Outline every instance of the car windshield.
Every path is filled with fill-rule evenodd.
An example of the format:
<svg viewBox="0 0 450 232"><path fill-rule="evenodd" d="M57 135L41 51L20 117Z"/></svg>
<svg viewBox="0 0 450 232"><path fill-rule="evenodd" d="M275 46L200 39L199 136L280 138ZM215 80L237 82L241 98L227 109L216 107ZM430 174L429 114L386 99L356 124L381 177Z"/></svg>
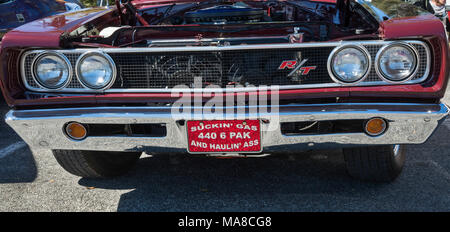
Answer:
<svg viewBox="0 0 450 232"><path fill-rule="evenodd" d="M373 0L371 1L365 1L367 5L368 4L372 6L372 10L378 10L382 12L388 16L389 18L393 18L408 17L421 15L430 14L429 12L421 8L414 5L413 1L397 0Z"/></svg>

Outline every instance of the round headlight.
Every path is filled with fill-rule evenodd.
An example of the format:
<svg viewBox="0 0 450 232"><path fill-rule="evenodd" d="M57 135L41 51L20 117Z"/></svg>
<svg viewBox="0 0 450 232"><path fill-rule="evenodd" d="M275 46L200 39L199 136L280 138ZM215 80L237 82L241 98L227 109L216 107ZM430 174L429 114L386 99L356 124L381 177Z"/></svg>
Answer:
<svg viewBox="0 0 450 232"><path fill-rule="evenodd" d="M370 55L369 57L368 52L364 47L356 46L348 46L337 48L330 56L328 63L328 68L332 78L337 82L343 84L353 84L357 83L361 81L368 75L371 64Z"/></svg>
<svg viewBox="0 0 450 232"><path fill-rule="evenodd" d="M89 52L84 54L79 58L77 62L76 69L77 75L80 81L85 87L98 90L108 88L112 84L116 74L116 68L112 59L106 54L98 52Z"/></svg>
<svg viewBox="0 0 450 232"><path fill-rule="evenodd" d="M392 82L396 83L408 81L414 74L417 69L417 54L414 49L410 46L406 44L398 43L388 45L381 49L377 55L376 61L377 67L377 71L382 79L388 82Z"/></svg>
<svg viewBox="0 0 450 232"><path fill-rule="evenodd" d="M41 87L54 90L64 88L70 81L72 74L72 69L69 61L66 57L61 54L54 52L46 52L37 56L33 63L33 75L36 81Z"/></svg>

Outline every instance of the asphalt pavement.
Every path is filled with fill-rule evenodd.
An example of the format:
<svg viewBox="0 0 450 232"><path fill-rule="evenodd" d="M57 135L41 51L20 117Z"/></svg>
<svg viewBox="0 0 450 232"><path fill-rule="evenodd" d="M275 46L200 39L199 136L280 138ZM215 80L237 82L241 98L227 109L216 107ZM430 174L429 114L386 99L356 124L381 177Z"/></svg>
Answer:
<svg viewBox="0 0 450 232"><path fill-rule="evenodd" d="M91 180L74 176L64 171L57 163L49 150L31 151L5 122L0 119L0 211L160 211L321 211L450 211L450 120L446 120L429 140L425 144L407 146L408 153L405 167L400 177L394 183L384 184L361 182L347 176L341 150L307 152L289 156L275 156L264 158L230 159L196 158L185 156L173 156L152 157L143 155L133 170L126 175L118 178L105 180ZM9 109L0 97L0 114L4 115ZM450 95L445 100L450 103Z"/></svg>

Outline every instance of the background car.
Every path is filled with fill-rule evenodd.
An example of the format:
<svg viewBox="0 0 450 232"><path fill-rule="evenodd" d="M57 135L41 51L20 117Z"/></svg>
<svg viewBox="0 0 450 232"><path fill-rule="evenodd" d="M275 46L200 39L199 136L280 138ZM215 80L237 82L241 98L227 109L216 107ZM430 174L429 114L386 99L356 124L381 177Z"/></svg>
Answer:
<svg viewBox="0 0 450 232"><path fill-rule="evenodd" d="M447 0L446 7L447 14L450 18L450 2L448 1Z"/></svg>
<svg viewBox="0 0 450 232"><path fill-rule="evenodd" d="M35 20L41 18L60 13L74 10L78 10L84 7L82 3L78 0L65 0L67 1L59 0L0 0L0 15L3 17L0 17L0 40L6 32L12 29L24 24Z"/></svg>

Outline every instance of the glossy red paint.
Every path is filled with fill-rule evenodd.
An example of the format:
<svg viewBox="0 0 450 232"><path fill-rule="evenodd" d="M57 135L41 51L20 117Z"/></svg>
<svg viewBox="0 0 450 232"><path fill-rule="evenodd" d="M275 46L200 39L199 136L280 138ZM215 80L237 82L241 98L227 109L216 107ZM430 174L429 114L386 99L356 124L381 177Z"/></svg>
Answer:
<svg viewBox="0 0 450 232"><path fill-rule="evenodd" d="M156 4L161 5L171 4L176 3L197 2L207 1L209 0L133 0L132 3L135 7L139 9L146 6L150 5L155 6ZM343 1L341 0L311 0L309 1L316 2L329 3L334 4L338 2L336 1ZM228 2L233 2L240 1L242 0L228 0ZM268 0L254 0L256 1L260 1L263 2Z"/></svg>
<svg viewBox="0 0 450 232"><path fill-rule="evenodd" d="M86 96L69 96L53 97L34 99L35 100L15 99L14 102L14 106L17 107L28 107L33 108L43 106L43 105L48 106L58 107L71 105L72 106L83 106L94 105L97 103L95 95L88 95Z"/></svg>
<svg viewBox="0 0 450 232"><path fill-rule="evenodd" d="M170 93L111 93L103 95L97 95L96 100L98 104L105 104L121 102L133 103L158 102L174 102L182 96L193 97L201 97L203 101L207 101L213 97L221 97L224 99L228 96L238 97L239 96L243 96L247 97L261 94L257 92L240 92L238 93L215 93L211 97L211 94L191 93L174 94ZM348 97L349 93L347 88L323 88L321 89L310 89L288 90L280 90L279 93L280 99L286 100L303 99L325 98L342 97ZM268 99L270 99L271 92L267 90Z"/></svg>
<svg viewBox="0 0 450 232"><path fill-rule="evenodd" d="M141 5L155 3L162 3L170 1L171 2L198 2L198 0L134 0L131 2L135 5ZM311 0L309 1L318 2L335 3L339 0ZM261 1L268 1L266 0L258 0ZM235 0L233 1L237 1L239 0ZM207 0L202 0L205 1ZM232 1L234 0L230 0Z"/></svg>
<svg viewBox="0 0 450 232"><path fill-rule="evenodd" d="M50 107L72 106L83 105L94 105L121 104L136 104L159 103L167 103L177 101L181 96L192 97L200 97L204 103L215 97L221 97L225 99L230 96L236 97L241 96L247 97L261 94L257 92L242 92L240 93L216 93L208 96L197 93L193 94L189 93L181 93L177 94L165 93L112 93L96 95L94 94L83 96L65 96L44 98L40 98L32 100L24 100L22 99L14 100L14 106L24 108L31 107L31 108L43 106ZM349 97L349 92L347 88L329 88L325 89L293 90L280 90L279 93L284 100L306 99L329 98L341 97L342 98ZM271 97L271 91L266 91L269 100Z"/></svg>
<svg viewBox="0 0 450 232"><path fill-rule="evenodd" d="M401 18L393 19L385 21L380 24L380 32L382 37L386 39L397 39L401 38L414 37L435 36L445 38L446 36L444 26L440 20L433 15L429 14L425 15L413 17Z"/></svg>
<svg viewBox="0 0 450 232"><path fill-rule="evenodd" d="M103 8L90 8L84 10L60 14L37 20L21 26L7 33L2 40L2 45L4 48L9 47L60 47L60 36L65 32L73 30L86 22L86 21L95 19L95 18L112 11L113 10L106 10Z"/></svg>
<svg viewBox="0 0 450 232"><path fill-rule="evenodd" d="M331 3L335 3L338 1L336 0L310 0L314 2L320 2Z"/></svg>
<svg viewBox="0 0 450 232"><path fill-rule="evenodd" d="M136 8L137 9L144 9L150 7L148 6L155 7L163 6L176 3L178 3L202 2L207 1L209 0L135 0L131 2ZM337 2L342 0L309 0L313 2L325 3L336 4ZM241 1L243 0L229 0L226 2L236 2ZM257 1L264 2L268 0L252 0Z"/></svg>

